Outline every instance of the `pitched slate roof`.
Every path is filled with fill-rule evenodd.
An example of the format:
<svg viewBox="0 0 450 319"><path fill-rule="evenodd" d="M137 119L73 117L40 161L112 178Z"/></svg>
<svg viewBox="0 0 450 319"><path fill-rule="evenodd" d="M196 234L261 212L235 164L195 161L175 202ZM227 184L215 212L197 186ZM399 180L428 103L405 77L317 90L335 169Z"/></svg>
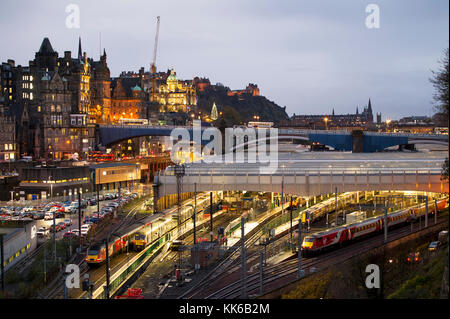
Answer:
<svg viewBox="0 0 450 319"><path fill-rule="evenodd" d="M51 54L55 52L53 49L49 40L46 36L43 40L43 41L38 52L38 53L43 54Z"/></svg>
<svg viewBox="0 0 450 319"><path fill-rule="evenodd" d="M140 79L136 77L120 77L118 78L113 78L111 82L111 87L113 91L114 93L114 91L117 86L117 81L121 81L121 85L124 89L127 97L132 97L132 90L136 88L136 87L140 88Z"/></svg>

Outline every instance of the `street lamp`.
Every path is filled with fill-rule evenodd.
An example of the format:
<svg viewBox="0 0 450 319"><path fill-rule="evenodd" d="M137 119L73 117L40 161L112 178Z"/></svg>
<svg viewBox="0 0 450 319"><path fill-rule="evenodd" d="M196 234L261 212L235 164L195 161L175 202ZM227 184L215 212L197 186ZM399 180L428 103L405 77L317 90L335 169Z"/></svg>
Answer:
<svg viewBox="0 0 450 319"><path fill-rule="evenodd" d="M283 169L282 171L282 175L281 192L281 203L282 217L284 214L284 206L283 208L284 204L284 168L286 167L285 165L281 165L282 169Z"/></svg>
<svg viewBox="0 0 450 319"><path fill-rule="evenodd" d="M181 228L180 230L181 222L181 218L180 214L181 204L180 197L181 193L182 179L185 174L185 169L184 165L175 165L174 172L175 175L177 180L177 224L178 234L180 234ZM179 251L179 258L180 268L181 266L181 251Z"/></svg>
<svg viewBox="0 0 450 319"><path fill-rule="evenodd" d="M387 119L386 122L386 131L389 131L389 126L392 121L393 120Z"/></svg>
<svg viewBox="0 0 450 319"><path fill-rule="evenodd" d="M50 197L53 198L53 193L52 188L53 184L51 178L52 180L52 176L49 176L48 182L50 182L50 189L51 187Z"/></svg>
<svg viewBox="0 0 450 319"><path fill-rule="evenodd" d="M324 119L326 130L328 130L328 128L327 123L329 119L326 117Z"/></svg>

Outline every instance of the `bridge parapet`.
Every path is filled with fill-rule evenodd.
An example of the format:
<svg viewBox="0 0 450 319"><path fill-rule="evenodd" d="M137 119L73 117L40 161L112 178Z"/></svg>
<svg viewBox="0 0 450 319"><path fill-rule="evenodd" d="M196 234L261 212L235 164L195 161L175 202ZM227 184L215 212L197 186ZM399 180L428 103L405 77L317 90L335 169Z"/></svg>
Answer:
<svg viewBox="0 0 450 319"><path fill-rule="evenodd" d="M443 193L448 193L448 183L440 180L441 173L439 169L428 169L424 170L416 169L378 169L362 170L355 169L331 170L287 170L282 173L270 175L264 175L256 171L237 169L233 170L223 170L216 169L208 170L194 170L186 169L186 174L183 178L183 192L194 192L194 183L197 183L197 191L241 191L245 190L249 191L272 192L281 193L281 185L283 180L285 194L302 196L313 196L330 193L337 187L339 192L358 191L390 190L407 191L419 191ZM162 196L176 193L176 177L169 172L164 172L160 177L160 195Z"/></svg>

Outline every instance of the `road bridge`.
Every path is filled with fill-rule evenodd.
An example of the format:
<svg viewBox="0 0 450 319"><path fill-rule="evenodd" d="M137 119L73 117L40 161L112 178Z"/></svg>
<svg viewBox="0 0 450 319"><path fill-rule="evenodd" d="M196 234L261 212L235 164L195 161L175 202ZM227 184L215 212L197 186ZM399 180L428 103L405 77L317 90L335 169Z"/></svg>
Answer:
<svg viewBox="0 0 450 319"><path fill-rule="evenodd" d="M278 139L298 139L306 141L315 142L329 146L339 151L368 152L377 152L396 145L403 146L407 148L413 148L412 145L420 143L425 144L429 143L436 144L448 145L448 135L418 134L396 133L385 133L354 131L353 132L343 131L308 130L294 129L286 129L280 128L278 131ZM191 140L193 135L193 130L192 126L183 127L179 126L128 125L96 125L96 144L104 147L132 138L144 136L170 136L173 129L178 128L184 128L188 130ZM202 139L202 144L208 143L212 138L206 140ZM202 133L208 127L201 127ZM269 136L264 139L270 139Z"/></svg>

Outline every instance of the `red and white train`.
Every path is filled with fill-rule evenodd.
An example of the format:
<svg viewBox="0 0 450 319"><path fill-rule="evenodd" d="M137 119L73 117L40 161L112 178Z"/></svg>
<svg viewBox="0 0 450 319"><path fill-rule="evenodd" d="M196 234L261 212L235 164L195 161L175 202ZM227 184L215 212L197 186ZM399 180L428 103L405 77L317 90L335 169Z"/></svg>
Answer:
<svg viewBox="0 0 450 319"><path fill-rule="evenodd" d="M360 222L350 224L318 232L307 236L303 239L301 250L304 256L312 255L353 242L360 238L376 234L384 229L384 215L380 215ZM393 227L425 215L425 204L423 204L388 214L388 227ZM447 199L437 201L437 210L440 211L446 207ZM434 213L434 201L429 203L428 207L429 215Z"/></svg>

